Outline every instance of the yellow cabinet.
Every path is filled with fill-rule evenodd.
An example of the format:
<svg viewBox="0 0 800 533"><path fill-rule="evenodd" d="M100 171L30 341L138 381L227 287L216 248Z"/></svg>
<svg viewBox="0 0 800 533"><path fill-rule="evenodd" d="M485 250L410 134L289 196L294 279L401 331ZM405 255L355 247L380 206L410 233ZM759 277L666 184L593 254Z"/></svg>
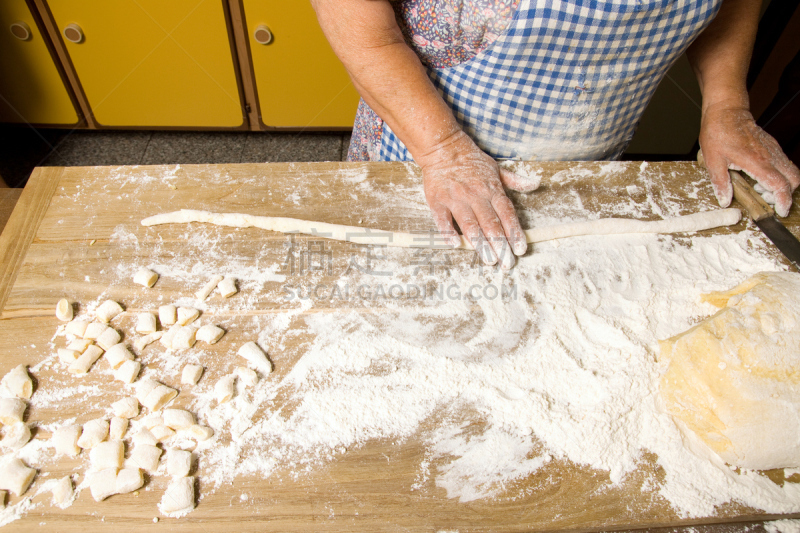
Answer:
<svg viewBox="0 0 800 533"><path fill-rule="evenodd" d="M262 122L268 127L319 128L352 126L359 97L345 70L334 54L319 27L313 8L308 0L242 0L245 22Z"/></svg>
<svg viewBox="0 0 800 533"><path fill-rule="evenodd" d="M3 0L0 4L0 122L64 125L75 125L78 121L78 115L54 61L30 11L24 0Z"/></svg>
<svg viewBox="0 0 800 533"><path fill-rule="evenodd" d="M79 81L96 121L103 126L128 127L240 127L244 121L244 112L235 67L224 2L220 0L47 0L52 16L62 36Z"/></svg>

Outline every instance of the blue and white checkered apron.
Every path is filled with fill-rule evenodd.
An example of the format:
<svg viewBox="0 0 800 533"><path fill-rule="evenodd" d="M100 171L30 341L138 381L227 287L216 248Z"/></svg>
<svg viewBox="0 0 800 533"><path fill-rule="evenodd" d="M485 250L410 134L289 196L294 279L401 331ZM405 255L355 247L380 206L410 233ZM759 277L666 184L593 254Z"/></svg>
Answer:
<svg viewBox="0 0 800 533"><path fill-rule="evenodd" d="M714 17L722 0L523 0L506 32L488 48L470 60L454 67L428 70L429 76L465 131L487 153L498 159L555 160L588 160L615 159L622 154L632 137L639 119L655 90L669 68ZM409 161L413 158L388 125L384 123L380 149L380 160Z"/></svg>

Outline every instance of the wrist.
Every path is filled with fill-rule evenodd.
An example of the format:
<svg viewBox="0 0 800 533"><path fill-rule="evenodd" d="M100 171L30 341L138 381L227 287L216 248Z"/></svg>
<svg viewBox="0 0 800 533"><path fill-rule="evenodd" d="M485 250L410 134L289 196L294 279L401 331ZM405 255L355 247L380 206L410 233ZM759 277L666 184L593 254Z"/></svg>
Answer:
<svg viewBox="0 0 800 533"><path fill-rule="evenodd" d="M458 128L456 130L449 133L421 154L415 155L415 160L422 169L452 164L462 158L465 153L472 153L477 147L472 139L462 129Z"/></svg>

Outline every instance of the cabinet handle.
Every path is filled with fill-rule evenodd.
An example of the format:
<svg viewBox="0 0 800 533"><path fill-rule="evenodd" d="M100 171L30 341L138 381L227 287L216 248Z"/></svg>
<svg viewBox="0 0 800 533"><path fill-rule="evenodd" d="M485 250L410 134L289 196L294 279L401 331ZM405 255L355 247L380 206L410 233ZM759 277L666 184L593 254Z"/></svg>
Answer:
<svg viewBox="0 0 800 533"><path fill-rule="evenodd" d="M64 37L69 41L78 44L84 41L84 35L83 31L79 25L73 23L68 25L64 28L63 33Z"/></svg>
<svg viewBox="0 0 800 533"><path fill-rule="evenodd" d="M22 41L27 41L31 39L32 35L30 28L25 22L20 21L10 24L10 30L13 36Z"/></svg>
<svg viewBox="0 0 800 533"><path fill-rule="evenodd" d="M253 35L256 42L263 45L267 45L272 43L274 38L273 34L267 26L262 24L257 27Z"/></svg>

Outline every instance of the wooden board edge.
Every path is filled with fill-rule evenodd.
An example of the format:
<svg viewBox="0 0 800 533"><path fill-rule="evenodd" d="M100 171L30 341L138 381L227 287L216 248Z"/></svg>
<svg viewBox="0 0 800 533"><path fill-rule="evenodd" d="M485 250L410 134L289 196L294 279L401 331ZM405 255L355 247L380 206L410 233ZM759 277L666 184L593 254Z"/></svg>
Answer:
<svg viewBox="0 0 800 533"><path fill-rule="evenodd" d="M5 227L0 235L0 310L4 309L8 296L15 281L20 267L44 217L64 170L64 167L36 167L31 175Z"/></svg>

